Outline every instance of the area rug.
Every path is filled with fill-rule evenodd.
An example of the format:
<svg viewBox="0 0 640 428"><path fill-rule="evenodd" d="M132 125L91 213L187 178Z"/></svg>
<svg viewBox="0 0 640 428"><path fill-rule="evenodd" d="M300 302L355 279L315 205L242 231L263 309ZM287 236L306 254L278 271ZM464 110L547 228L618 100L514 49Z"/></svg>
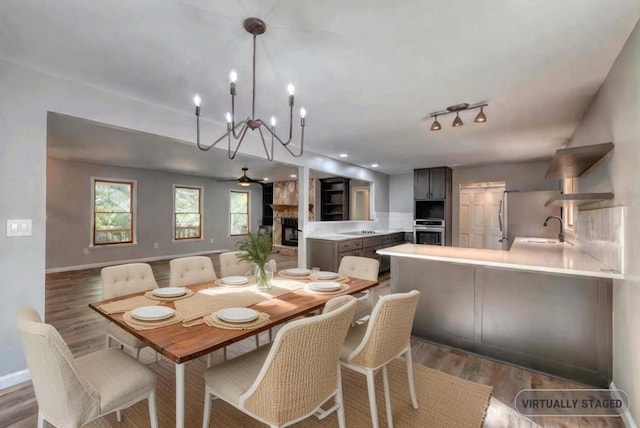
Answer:
<svg viewBox="0 0 640 428"><path fill-rule="evenodd" d="M389 365L389 375L394 426L398 428L451 428L482 427L491 394L492 387L463 380L426 367L414 364L415 385L418 398L419 409L412 409L407 382L406 365L404 360L398 358ZM342 374L347 428L371 428L371 422L365 376L344 368ZM167 428L175 426L174 368L172 363L165 360L147 365L158 375L157 401L160 428ZM186 407L185 428L202 427L204 387L202 373L205 368L204 363L197 360L187 365L186 384ZM214 400L212 404L211 427L232 428L261 428L266 426L220 400ZM149 428L147 401L143 401L123 411L124 421L117 423L114 413L86 425L91 428L124 427ZM337 417L333 414L322 421L311 417L292 426L299 428L305 427L338 427ZM381 373L376 376L378 411L380 427L387 427Z"/></svg>

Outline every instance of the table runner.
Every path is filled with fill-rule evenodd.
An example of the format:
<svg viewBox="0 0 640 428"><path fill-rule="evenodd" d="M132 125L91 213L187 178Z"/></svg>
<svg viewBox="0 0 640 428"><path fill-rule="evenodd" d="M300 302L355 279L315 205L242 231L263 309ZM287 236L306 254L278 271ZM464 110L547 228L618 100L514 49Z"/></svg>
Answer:
<svg viewBox="0 0 640 428"><path fill-rule="evenodd" d="M183 326L190 327L204 323L203 317L219 310L232 307L247 307L269 299L268 298L253 291L239 290L215 290L222 287L214 287L199 292L187 299L176 301L174 305L183 317Z"/></svg>

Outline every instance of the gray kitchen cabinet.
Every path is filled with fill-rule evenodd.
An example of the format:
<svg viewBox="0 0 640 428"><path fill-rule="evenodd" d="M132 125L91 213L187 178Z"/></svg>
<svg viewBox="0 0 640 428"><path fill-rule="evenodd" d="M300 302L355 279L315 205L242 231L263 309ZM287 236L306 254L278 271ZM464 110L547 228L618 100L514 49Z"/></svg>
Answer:
<svg viewBox="0 0 640 428"><path fill-rule="evenodd" d="M447 190L448 184L451 180L451 170L446 167L440 167L436 168L432 168L414 169L414 199L419 200L442 200L447 198Z"/></svg>

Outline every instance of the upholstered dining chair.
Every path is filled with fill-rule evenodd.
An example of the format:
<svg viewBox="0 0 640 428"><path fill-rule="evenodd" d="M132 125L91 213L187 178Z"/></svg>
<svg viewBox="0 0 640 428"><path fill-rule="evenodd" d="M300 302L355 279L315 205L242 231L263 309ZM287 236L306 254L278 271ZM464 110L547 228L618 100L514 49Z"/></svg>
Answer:
<svg viewBox="0 0 640 428"><path fill-rule="evenodd" d="M349 330L340 354L341 365L366 375L372 424L374 428L379 427L375 394L374 374L382 368L385 401L388 427L393 428L393 424L387 368L387 364L394 359L404 354L406 362L409 390L412 404L417 410L418 406L414 384L413 369L410 340L410 335L420 292L413 290L407 293L399 293L382 296L374 308L370 318L366 324L356 325ZM325 310L333 310L331 301L325 306Z"/></svg>
<svg viewBox="0 0 640 428"><path fill-rule="evenodd" d="M152 290L158 287L150 265L145 263L133 263L128 264L106 267L101 270L101 275L103 286L103 299L108 299L134 293ZM136 357L139 358L140 350L147 345L112 322L107 325L106 343L106 347L110 348L112 339L134 352Z"/></svg>
<svg viewBox="0 0 640 428"><path fill-rule="evenodd" d="M350 296L340 296L332 300L332 310L315 317L310 317L290 322L279 330L271 346L266 346L211 368L205 371L205 400L203 420L203 428L209 428L212 398L220 398L247 414L271 427L285 427L315 414L321 419L336 410L340 427L345 428L345 420L338 355L355 310L355 299ZM333 397L335 404L327 411L319 407Z"/></svg>
<svg viewBox="0 0 640 428"><path fill-rule="evenodd" d="M172 287L177 287L211 281L215 281L217 277L211 258L206 256L193 256L174 259L170 261L169 285Z"/></svg>
<svg viewBox="0 0 640 428"><path fill-rule="evenodd" d="M355 256L344 256L341 261L337 272L341 275L368 280L377 282L378 278L380 260L365 257ZM374 296L370 289L356 297L358 298L354 320L359 320L370 315L372 308L375 303L373 300Z"/></svg>
<svg viewBox="0 0 640 428"><path fill-rule="evenodd" d="M31 308L24 308L16 315L16 321L38 405L38 428L44 428L46 421L58 427L79 427L95 419L115 411L119 422L123 419L120 411L141 400L148 400L150 423L151 428L158 428L155 393L156 387L156 377L152 371L119 349L111 348L102 350L74 359L67 345L54 327L42 322L36 311Z"/></svg>
<svg viewBox="0 0 640 428"><path fill-rule="evenodd" d="M252 272L253 264L247 261L241 260L238 256L242 251L233 251L219 254L220 266L220 271L221 277L234 276L238 275L242 276Z"/></svg>

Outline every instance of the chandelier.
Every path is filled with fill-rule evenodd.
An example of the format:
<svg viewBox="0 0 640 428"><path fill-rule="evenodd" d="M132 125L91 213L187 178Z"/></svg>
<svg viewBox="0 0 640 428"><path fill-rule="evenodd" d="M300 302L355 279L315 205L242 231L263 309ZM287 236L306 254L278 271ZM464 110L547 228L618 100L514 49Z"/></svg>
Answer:
<svg viewBox="0 0 640 428"><path fill-rule="evenodd" d="M436 119L440 116L455 113L457 114L452 123L452 127L459 127L464 125L464 123L458 114L462 111L471 110L480 108L480 112L476 116L474 120L475 123L486 123L487 119L483 109L489 105L486 103L481 103L471 106L467 103L461 103L446 108L446 110L430 113L428 116L434 118L434 121L430 128L431 131L438 131L442 129L440 122Z"/></svg>
<svg viewBox="0 0 640 428"><path fill-rule="evenodd" d="M235 104L237 73L233 68L229 74L231 102L231 112L226 112L227 132L207 147L200 144L200 128L201 98L197 93L193 99L195 105L197 145L200 150L208 151L226 138L228 143L228 159L234 159L246 135L248 130L255 131L259 133L266 156L269 161L273 161L274 151L274 143L276 139L293 157L299 157L303 154L304 132L306 111L303 106L300 110L300 119L301 135L299 152L295 153L289 146L292 140L293 132L293 113L295 88L292 83L288 83L289 127L288 139L284 142L276 133L276 118L272 115L269 126L261 119L255 117L255 107L256 91L255 87L256 77L256 37L266 31L266 25L264 21L254 17L246 18L243 24L245 30L253 36L253 63L252 98L251 115L244 120L236 123L235 112ZM270 150L264 134L263 129L271 135ZM232 150L232 139L238 143Z"/></svg>

